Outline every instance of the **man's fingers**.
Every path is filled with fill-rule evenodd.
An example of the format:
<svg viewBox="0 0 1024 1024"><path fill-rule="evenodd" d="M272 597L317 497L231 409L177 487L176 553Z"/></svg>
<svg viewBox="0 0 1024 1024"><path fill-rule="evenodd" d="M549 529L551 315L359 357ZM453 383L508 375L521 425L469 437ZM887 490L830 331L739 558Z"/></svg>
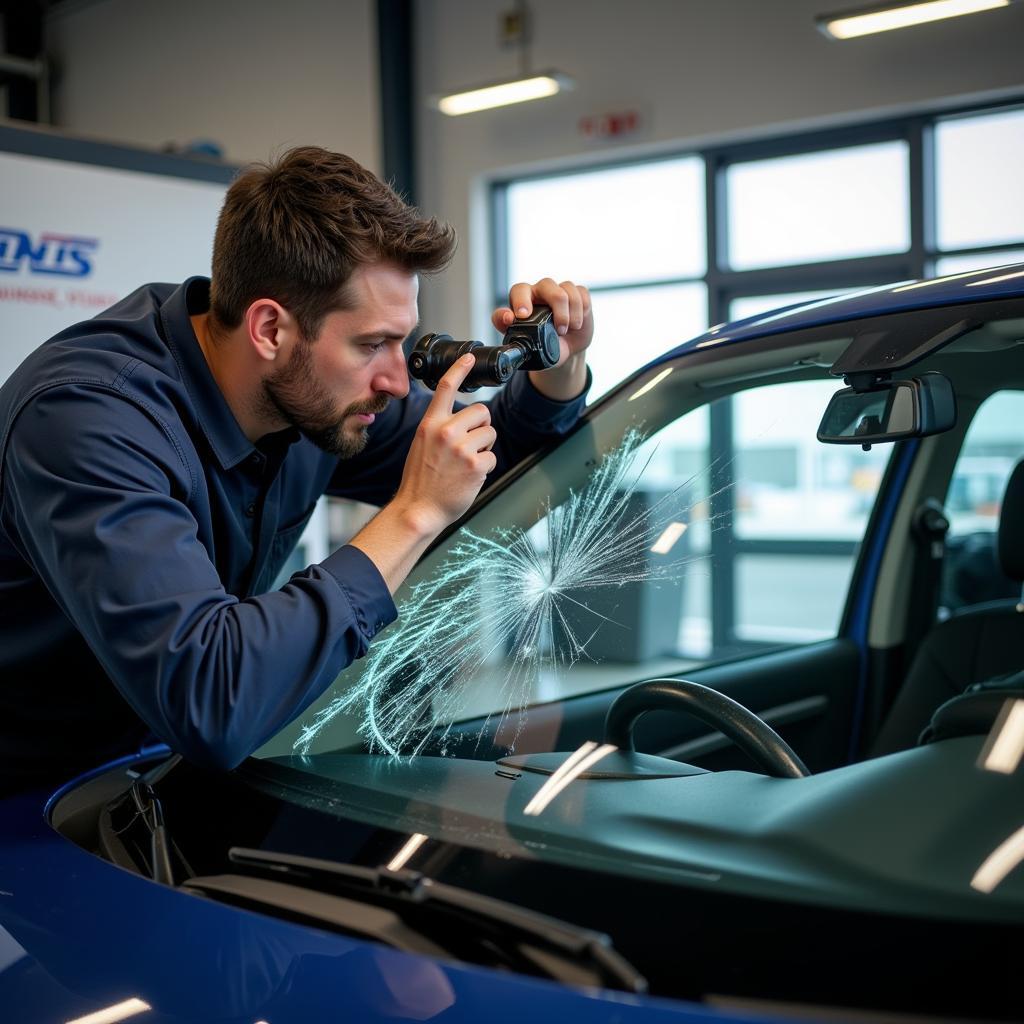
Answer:
<svg viewBox="0 0 1024 1024"><path fill-rule="evenodd" d="M491 420L490 409L485 403L477 402L459 409L450 417L449 422L457 424L459 428L466 431L490 424Z"/></svg>
<svg viewBox="0 0 1024 1024"><path fill-rule="evenodd" d="M569 306L569 328L575 331L581 329L583 322L583 303L580 289L573 283L569 281L563 281L559 286L567 294Z"/></svg>
<svg viewBox="0 0 1024 1024"><path fill-rule="evenodd" d="M509 292L510 306L496 309L492 317L492 322L498 331L505 331L510 325L509 312L519 319L529 316L533 311L535 302L548 305L552 311L552 320L559 335L565 335L568 331L580 331L591 311L591 298L587 289L570 281L564 281L559 284L549 277L540 280L533 285L523 282L513 285Z"/></svg>
<svg viewBox="0 0 1024 1024"><path fill-rule="evenodd" d="M465 354L459 358L439 380L434 396L424 414L424 419L451 418L458 389L472 370L476 358L471 354Z"/></svg>
<svg viewBox="0 0 1024 1024"><path fill-rule="evenodd" d="M491 451L497 439L497 431L492 427L487 425L471 430L467 435L467 440L472 451L476 452Z"/></svg>
<svg viewBox="0 0 1024 1024"><path fill-rule="evenodd" d="M517 318L525 318L533 312L533 286L524 282L520 282L513 285L509 293L509 304Z"/></svg>
<svg viewBox="0 0 1024 1024"><path fill-rule="evenodd" d="M564 335L570 327L569 306L569 297L565 290L551 278L544 278L536 283L533 289L535 299L549 306L552 311L552 319L559 335Z"/></svg>
<svg viewBox="0 0 1024 1024"><path fill-rule="evenodd" d="M492 324L499 333L504 333L514 320L515 315L510 307L501 307L492 312Z"/></svg>

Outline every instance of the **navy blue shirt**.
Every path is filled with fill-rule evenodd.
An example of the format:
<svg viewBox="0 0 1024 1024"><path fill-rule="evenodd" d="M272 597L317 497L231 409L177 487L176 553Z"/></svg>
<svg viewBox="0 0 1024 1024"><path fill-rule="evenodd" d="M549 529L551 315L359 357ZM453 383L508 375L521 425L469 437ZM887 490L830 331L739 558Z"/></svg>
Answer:
<svg viewBox="0 0 1024 1024"><path fill-rule="evenodd" d="M383 505L395 493L416 426L431 396L418 389L377 417L362 454L339 462L291 428L251 443L239 427L206 363L188 316L208 311L209 281L196 277L180 285L147 285L92 320L73 326L34 351L0 390L0 783L11 787L68 773L136 748L150 733L197 763L220 768L233 767L315 700L397 614L388 589L372 561L349 545L295 575L279 590L270 589L323 492ZM563 404L543 398L521 373L491 403L499 473L576 423L584 397Z"/></svg>

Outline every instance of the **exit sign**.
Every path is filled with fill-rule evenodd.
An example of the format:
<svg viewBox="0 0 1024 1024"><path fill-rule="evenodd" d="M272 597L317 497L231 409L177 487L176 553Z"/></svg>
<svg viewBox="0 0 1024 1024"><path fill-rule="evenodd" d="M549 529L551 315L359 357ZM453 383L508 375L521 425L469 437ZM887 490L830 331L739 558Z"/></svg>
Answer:
<svg viewBox="0 0 1024 1024"><path fill-rule="evenodd" d="M641 117L639 112L634 109L582 116L579 121L579 133L587 139L617 139L635 134L641 126Z"/></svg>

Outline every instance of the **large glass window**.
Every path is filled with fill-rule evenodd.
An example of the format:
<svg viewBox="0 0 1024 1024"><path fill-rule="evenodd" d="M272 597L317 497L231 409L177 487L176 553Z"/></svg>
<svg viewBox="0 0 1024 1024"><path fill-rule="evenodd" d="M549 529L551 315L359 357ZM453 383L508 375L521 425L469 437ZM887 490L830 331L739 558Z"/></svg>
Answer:
<svg viewBox="0 0 1024 1024"><path fill-rule="evenodd" d="M587 356L593 375L591 401L611 389L630 371L638 368L673 346L704 331L707 325L707 305L706 288L700 282L596 291L593 296L595 322L601 325L599 336Z"/></svg>
<svg viewBox="0 0 1024 1024"><path fill-rule="evenodd" d="M707 328L706 249L704 161L696 156L513 182L503 192L507 279L496 283L496 301L504 302L504 291L511 281L533 281L553 272L568 274L591 289L600 334L589 356L594 379L589 398L592 402L659 353Z"/></svg>
<svg viewBox="0 0 1024 1024"><path fill-rule="evenodd" d="M937 274L951 275L1024 261L1024 191L1017 182L1024 159L1024 107L1003 107L909 118L826 133L704 149L674 157L506 182L495 187L498 258L494 292L500 302L509 283L563 271L593 288L598 319L593 401L649 358L713 323L742 318L801 301Z"/></svg>
<svg viewBox="0 0 1024 1024"><path fill-rule="evenodd" d="M1024 248L1014 250L1001 250L985 252L976 252L958 256L939 257L935 262L935 271L937 275L943 276L959 274L977 270L1000 267L1009 264L1024 262Z"/></svg>
<svg viewBox="0 0 1024 1024"><path fill-rule="evenodd" d="M570 268L575 279L594 288L648 281L701 277L705 271L703 161L697 156L517 182L507 191L508 265L511 281L536 280L559 267Z"/></svg>
<svg viewBox="0 0 1024 1024"><path fill-rule="evenodd" d="M908 193L908 148L906 142L898 141L756 161L735 162L726 171L728 242L728 263L733 269L743 270L904 251L910 244Z"/></svg>
<svg viewBox="0 0 1024 1024"><path fill-rule="evenodd" d="M1024 235L1024 191L1021 187L1021 169L1024 164L1024 110L1012 110L979 116L961 117L940 121L935 130L937 202L937 236L940 249L946 250L1019 241Z"/></svg>

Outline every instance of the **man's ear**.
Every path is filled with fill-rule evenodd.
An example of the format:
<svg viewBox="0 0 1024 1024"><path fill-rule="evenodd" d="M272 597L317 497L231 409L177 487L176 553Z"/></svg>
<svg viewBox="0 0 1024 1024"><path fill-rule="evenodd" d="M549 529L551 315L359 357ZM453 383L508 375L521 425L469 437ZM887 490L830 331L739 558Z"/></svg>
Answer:
<svg viewBox="0 0 1024 1024"><path fill-rule="evenodd" d="M254 300L246 310L243 318L249 343L254 354L259 358L268 362L273 362L282 358L286 358L298 336L298 327L294 318L280 303L268 298Z"/></svg>

